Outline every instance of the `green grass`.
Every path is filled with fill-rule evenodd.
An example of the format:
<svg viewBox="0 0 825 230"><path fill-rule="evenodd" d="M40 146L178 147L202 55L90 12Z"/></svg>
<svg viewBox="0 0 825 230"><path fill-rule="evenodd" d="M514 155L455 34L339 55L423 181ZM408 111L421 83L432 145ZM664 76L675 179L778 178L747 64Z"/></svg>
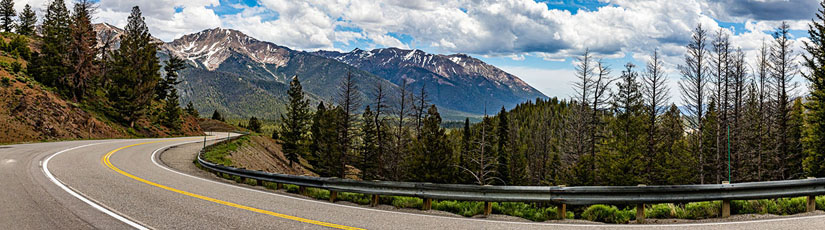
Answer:
<svg viewBox="0 0 825 230"><path fill-rule="evenodd" d="M231 166L233 162L227 157L238 148L248 142L249 138L247 136L243 136L231 141L226 142L222 142L212 145L208 146L203 154L203 157L206 161L218 164Z"/></svg>

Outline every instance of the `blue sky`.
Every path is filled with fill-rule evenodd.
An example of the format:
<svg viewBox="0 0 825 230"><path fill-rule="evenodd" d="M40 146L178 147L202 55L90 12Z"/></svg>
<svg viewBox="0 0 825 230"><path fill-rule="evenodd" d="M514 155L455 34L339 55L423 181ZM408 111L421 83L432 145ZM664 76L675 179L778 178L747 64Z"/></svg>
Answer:
<svg viewBox="0 0 825 230"><path fill-rule="evenodd" d="M670 77L671 92L676 92L679 76L675 68L683 62L684 48L692 30L698 23L714 33L720 30L730 35L734 46L741 48L751 60L764 41L770 41L770 34L781 21L787 21L792 27L797 53L802 52L799 46L804 41L807 24L819 7L817 0L589 0L582 1L565 0L260 0L100 0L95 21L124 26L130 9L136 3L143 11L152 34L167 42L182 35L216 27L237 29L258 39L301 50L331 50L348 51L355 48L368 49L386 47L414 48L437 54L466 53L499 67L523 79L549 96L569 97L572 93L570 84L574 79L573 60L588 48L613 68L613 73L618 74L625 63L630 62L642 67L655 50L661 53ZM47 0L15 0L19 9L24 3L40 9ZM680 100L678 96L673 96L675 103Z"/></svg>

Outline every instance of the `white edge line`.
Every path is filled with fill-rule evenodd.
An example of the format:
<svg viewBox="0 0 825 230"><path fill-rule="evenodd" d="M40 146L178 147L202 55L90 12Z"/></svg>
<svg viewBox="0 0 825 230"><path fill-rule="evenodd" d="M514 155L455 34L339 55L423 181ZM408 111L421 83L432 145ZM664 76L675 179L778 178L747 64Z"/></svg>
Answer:
<svg viewBox="0 0 825 230"><path fill-rule="evenodd" d="M645 227L659 228L657 227L685 227L706 226L721 225L742 224L783 221L816 218L822 218L823 215L804 216L800 217L779 218L759 220L725 222L705 223L666 224L645 224L641 225L619 224L577 224L555 223L518 222L495 220L488 220L469 218L464 218L443 216L400 212L359 207L319 201L307 198L300 198L271 192L248 188L232 184L212 180L195 176L180 172L158 163L156 160L156 155L163 150L174 146L204 141L188 141L165 146L155 150L151 156L152 162L157 166L166 170L185 176L213 183L232 187L254 192L287 198L297 200L312 202L322 204L349 208L363 210L386 213L408 215L432 218L438 218L451 219L465 221L474 221L495 223L502 224L515 224L536 225L559 226L582 227L630 227L634 228Z"/></svg>
<svg viewBox="0 0 825 230"><path fill-rule="evenodd" d="M108 142L102 142L98 143L95 143L83 145L67 149L62 150L53 154L46 158L43 162L43 171L46 176L56 185L71 195L84 202L94 208L124 223L136 229L145 230L150 229L137 223L106 208L105 208L81 195L69 188L61 182L57 180L49 170L48 165L49 161L54 157L65 152L94 145L102 144Z"/></svg>

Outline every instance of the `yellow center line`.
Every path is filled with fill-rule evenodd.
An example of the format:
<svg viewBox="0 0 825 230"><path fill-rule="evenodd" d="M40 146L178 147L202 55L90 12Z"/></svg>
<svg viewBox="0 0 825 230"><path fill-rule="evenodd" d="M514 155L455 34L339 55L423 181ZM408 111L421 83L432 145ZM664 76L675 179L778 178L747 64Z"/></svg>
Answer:
<svg viewBox="0 0 825 230"><path fill-rule="evenodd" d="M340 229L356 230L361 228L352 227L319 221L298 217L278 213L242 205L209 197L173 188L150 181L133 175L123 171L112 164L109 159L115 153L126 148L147 144L172 141L177 141L175 140L162 140L160 141L153 141L129 145L118 148L109 152L101 158L101 162L113 170L128 177L147 184L160 188L188 196L216 203L237 208L273 216L286 219L307 223L328 227Z"/></svg>

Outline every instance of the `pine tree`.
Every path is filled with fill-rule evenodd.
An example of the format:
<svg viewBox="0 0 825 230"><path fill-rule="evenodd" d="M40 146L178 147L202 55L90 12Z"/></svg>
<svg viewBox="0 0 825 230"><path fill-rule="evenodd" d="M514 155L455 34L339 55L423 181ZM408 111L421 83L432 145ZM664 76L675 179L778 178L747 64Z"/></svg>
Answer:
<svg viewBox="0 0 825 230"><path fill-rule="evenodd" d="M134 126L135 121L142 117L154 97L155 87L161 79L159 72L160 66L156 55L157 49L156 45L152 42L150 33L139 8L135 6L133 8L123 35L119 49L112 55L111 68L109 74L112 84L109 90L109 99L112 103L118 118L128 123L130 127Z"/></svg>
<svg viewBox="0 0 825 230"><path fill-rule="evenodd" d="M796 98L793 103L789 112L788 143L788 149L787 156L783 162L786 176L785 179L800 179L804 174L803 161L805 157L803 154L802 135L804 123L804 110L801 98Z"/></svg>
<svg viewBox="0 0 825 230"><path fill-rule="evenodd" d="M164 125L168 127L173 130L180 130L181 119L180 118L181 114L181 110L179 104L179 97L175 88L172 88L170 92L168 97L164 101L163 120Z"/></svg>
<svg viewBox="0 0 825 230"><path fill-rule="evenodd" d="M294 162L298 162L299 156L306 152L306 145L307 127L310 118L309 105L308 100L304 99L304 95L300 81L297 76L293 76L290 86L288 90L289 102L286 107L286 112L281 115L280 136L283 147L283 151L285 155L290 162L290 167Z"/></svg>
<svg viewBox="0 0 825 230"><path fill-rule="evenodd" d="M194 107L192 102L191 101L187 103L186 109L186 113L187 113L192 116L196 118L200 117L198 112Z"/></svg>
<svg viewBox="0 0 825 230"><path fill-rule="evenodd" d="M509 125L507 118L507 113L504 107L502 107L498 115L499 121L498 121L496 133L497 133L497 137L496 144L497 142L498 163L498 167L499 177L505 185L510 183L510 165L511 153L509 148L509 144L510 139L509 134L510 134Z"/></svg>
<svg viewBox="0 0 825 230"><path fill-rule="evenodd" d="M86 96L88 88L92 85L93 78L98 76L98 64L96 59L97 49L97 37L91 22L92 12L94 7L92 3L87 0L82 0L74 4L74 11L71 17L70 34L71 40L69 44L69 59L70 74L67 81L71 96L73 101L81 100Z"/></svg>
<svg viewBox="0 0 825 230"><path fill-rule="evenodd" d="M344 169L344 165L340 163L342 144L340 141L339 123L343 114L342 109L336 108L326 109L324 103L320 103L313 118L313 123L311 127L312 139L310 147L311 155L308 160L313 167L313 170L321 176L339 176Z"/></svg>
<svg viewBox="0 0 825 230"><path fill-rule="evenodd" d="M169 96L171 96L171 90L182 81L178 81L179 71L186 68L185 61L177 56L172 55L165 63L165 65L163 68L166 74L165 79L159 81L155 89L155 96L157 100L163 100Z"/></svg>
<svg viewBox="0 0 825 230"><path fill-rule="evenodd" d="M701 131L705 132L700 136L702 137L701 141L705 147L703 152L699 152L701 158L707 159L699 165L701 174L700 179L705 178L717 178L716 166L720 162L715 161L713 157L718 153L717 145L715 145L717 140L715 135L718 131L718 115L715 98L712 98L707 108L708 108L702 121L707 126ZM713 181L714 184L722 182L720 181Z"/></svg>
<svg viewBox="0 0 825 230"><path fill-rule="evenodd" d="M14 27L14 22L13 18L16 16L16 12L14 8L14 0L2 0L0 3L0 28L5 32L11 32Z"/></svg>
<svg viewBox="0 0 825 230"><path fill-rule="evenodd" d="M68 66L68 59L70 36L71 32L70 27L71 18L63 0L53 0L48 4L42 26L43 39L40 54L34 59L32 64L28 66L30 72L36 80L48 86L57 86L60 93L66 93L65 88L61 87L66 85L66 76L70 70Z"/></svg>
<svg viewBox="0 0 825 230"><path fill-rule="evenodd" d="M217 109L216 109L213 113L211 117L211 119L219 121L224 121L224 119L220 113L219 113Z"/></svg>
<svg viewBox="0 0 825 230"><path fill-rule="evenodd" d="M261 131L262 124L261 123L256 116L252 116L249 120L246 128L253 132L260 133Z"/></svg>
<svg viewBox="0 0 825 230"><path fill-rule="evenodd" d="M373 113L368 105L362 114L363 120L361 129L363 134L362 139L360 168L362 180L373 180L378 178L380 163L380 157L378 149L378 145L377 132L380 127L375 122Z"/></svg>
<svg viewBox="0 0 825 230"><path fill-rule="evenodd" d="M825 177L825 2L821 2L816 15L818 17L809 24L808 34L811 42L804 42L804 47L808 54L803 56L804 60L803 64L808 70L807 74L802 74L809 83L810 94L807 99L805 106L808 112L804 115L805 123L804 136L803 140L805 157L803 164L806 175L816 177Z"/></svg>
<svg viewBox="0 0 825 230"><path fill-rule="evenodd" d="M427 111L427 115L422 122L422 127L420 140L423 152L418 153L418 157L422 158L420 166L422 170L416 172L423 175L423 181L438 183L446 183L450 181L453 174L453 158L452 149L448 145L445 131L441 126L442 119L435 105L431 105Z"/></svg>
<svg viewBox="0 0 825 230"><path fill-rule="evenodd" d="M35 12L31 8L29 4L26 4L23 10L19 15L19 22L16 29L18 34L23 35L30 36L34 35L35 27L37 21L37 17Z"/></svg>
<svg viewBox="0 0 825 230"><path fill-rule="evenodd" d="M642 151L646 145L643 143L646 139L644 135L646 130L645 125L644 107L640 84L637 79L637 73L632 69L636 66L628 62L616 85L617 91L612 97L612 112L617 115L611 120L610 129L613 136L608 139L608 146L605 150L607 155L599 160L607 168L603 174L609 185L632 185L646 183L642 171L648 167L649 160L644 158Z"/></svg>

